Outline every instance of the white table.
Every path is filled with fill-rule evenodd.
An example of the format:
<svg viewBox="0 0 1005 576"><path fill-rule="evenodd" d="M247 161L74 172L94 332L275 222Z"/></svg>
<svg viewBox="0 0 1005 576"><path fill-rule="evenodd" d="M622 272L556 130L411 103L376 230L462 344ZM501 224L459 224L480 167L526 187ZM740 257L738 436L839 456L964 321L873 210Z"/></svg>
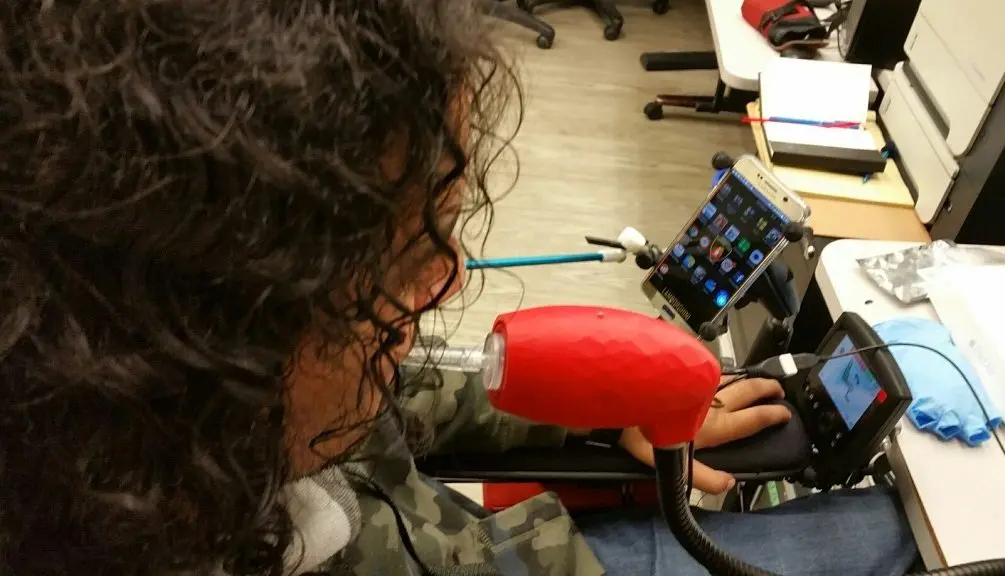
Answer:
<svg viewBox="0 0 1005 576"><path fill-rule="evenodd" d="M741 13L742 0L705 0L713 38L720 77L725 85L733 89L755 92L759 91L759 74L770 61L780 56L753 27L744 20ZM826 60L842 61L836 42L833 38L828 46L820 50L818 58ZM870 103L878 97L878 87L874 81L870 89ZM832 10L816 10L817 14L822 18L830 14Z"/></svg>
<svg viewBox="0 0 1005 576"><path fill-rule="evenodd" d="M919 432L905 417L888 453L912 529L926 565L930 569L976 561L1005 557L1005 538L1002 534L1002 523L1005 519L1005 458L996 442L991 441L978 448L971 448L957 442L943 442L933 435ZM858 267L856 259L894 251L915 243L847 240L837 241L825 247L820 257L815 276L832 318L837 318L843 311L855 311L871 324L898 317L911 316L938 319L928 301L906 306L880 290Z"/></svg>

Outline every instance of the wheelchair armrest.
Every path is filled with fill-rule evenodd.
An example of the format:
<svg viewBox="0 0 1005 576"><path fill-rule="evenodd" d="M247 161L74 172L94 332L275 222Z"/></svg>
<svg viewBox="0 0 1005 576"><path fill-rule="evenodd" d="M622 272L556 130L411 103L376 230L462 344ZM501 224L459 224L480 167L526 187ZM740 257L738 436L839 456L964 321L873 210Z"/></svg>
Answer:
<svg viewBox="0 0 1005 576"><path fill-rule="evenodd" d="M572 444L562 448L518 448L499 454L455 453L425 457L416 461L418 469L426 474L447 482L622 482L653 479L656 475L653 469L639 462L628 453L620 449L609 449L580 444Z"/></svg>
<svg viewBox="0 0 1005 576"><path fill-rule="evenodd" d="M452 482L621 482L654 479L655 473L653 469L639 462L623 450L603 448L580 444L573 444L559 449L526 448L513 450L500 454L456 453L426 457L416 460L419 470L429 476ZM751 437L714 448L696 451L696 459L713 468L731 473L740 481L763 481L780 479L797 474L808 464L811 455L809 441L802 423L791 406L786 403L794 417L784 425L771 428Z"/></svg>

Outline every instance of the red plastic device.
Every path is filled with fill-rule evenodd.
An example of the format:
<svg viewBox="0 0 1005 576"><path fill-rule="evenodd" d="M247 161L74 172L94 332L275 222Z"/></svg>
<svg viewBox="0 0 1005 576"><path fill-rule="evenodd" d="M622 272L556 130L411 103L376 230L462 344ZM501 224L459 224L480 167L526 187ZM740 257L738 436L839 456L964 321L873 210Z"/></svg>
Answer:
<svg viewBox="0 0 1005 576"><path fill-rule="evenodd" d="M491 403L498 409L536 422L575 428L623 428L639 426L654 446L664 449L694 440L712 402L720 378L720 367L716 358L698 339L679 328L660 319L618 309L584 306L554 306L522 310L502 315L496 319L493 330L504 338L505 345L499 386L488 391Z"/></svg>

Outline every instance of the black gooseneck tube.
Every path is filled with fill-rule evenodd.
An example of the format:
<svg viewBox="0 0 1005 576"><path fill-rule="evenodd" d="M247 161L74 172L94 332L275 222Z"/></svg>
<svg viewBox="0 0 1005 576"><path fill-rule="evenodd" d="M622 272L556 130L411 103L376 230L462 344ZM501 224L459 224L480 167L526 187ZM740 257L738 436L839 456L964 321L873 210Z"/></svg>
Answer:
<svg viewBox="0 0 1005 576"><path fill-rule="evenodd" d="M654 450L660 510L668 524L671 532L687 552L715 576L774 576L773 574L733 557L726 551L713 542L697 523L692 514L688 497L687 488L688 468L692 463L688 461L686 446L667 449L658 449Z"/></svg>
<svg viewBox="0 0 1005 576"><path fill-rule="evenodd" d="M660 509L673 535L686 551L709 571L713 576L777 576L772 573L749 564L733 556L713 542L698 524L692 515L687 490L688 467L693 463L688 461L686 446L665 449L655 449L655 457ZM1005 559L996 559L919 573L916 575L963 576L1005 576Z"/></svg>

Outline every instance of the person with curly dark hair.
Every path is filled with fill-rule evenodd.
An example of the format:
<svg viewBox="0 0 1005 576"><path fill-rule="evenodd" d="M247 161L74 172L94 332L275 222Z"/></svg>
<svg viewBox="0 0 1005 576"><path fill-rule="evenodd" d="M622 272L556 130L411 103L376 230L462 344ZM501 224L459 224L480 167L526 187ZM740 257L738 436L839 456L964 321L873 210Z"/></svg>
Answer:
<svg viewBox="0 0 1005 576"><path fill-rule="evenodd" d="M0 7L0 514L0 573L17 575L362 574L636 574L628 561L673 544L665 530L653 537L653 518L582 519L579 529L559 502L547 493L495 516L416 472L413 454L450 449L500 450L519 445L563 445L569 431L517 420L491 410L479 383L426 368L410 375L397 367L418 336L418 319L456 291L462 279L462 249L453 236L457 223L491 207L485 174L502 141L494 131L517 86L473 0L251 0L9 0ZM807 548L828 540L832 551L788 566L819 566L844 573L897 564L914 551L891 498L874 494L814 508L815 518L847 518L851 509L868 520L852 535L805 529L806 514L724 518L721 539L750 529L797 533ZM703 430L710 444L745 435L788 417L758 409L737 417L717 416ZM778 393L777 383L752 381L730 389L747 395L735 407ZM846 554L858 536L868 539L874 554ZM709 487L723 490L730 478L707 470ZM694 568L683 553L673 556L682 572Z"/></svg>

